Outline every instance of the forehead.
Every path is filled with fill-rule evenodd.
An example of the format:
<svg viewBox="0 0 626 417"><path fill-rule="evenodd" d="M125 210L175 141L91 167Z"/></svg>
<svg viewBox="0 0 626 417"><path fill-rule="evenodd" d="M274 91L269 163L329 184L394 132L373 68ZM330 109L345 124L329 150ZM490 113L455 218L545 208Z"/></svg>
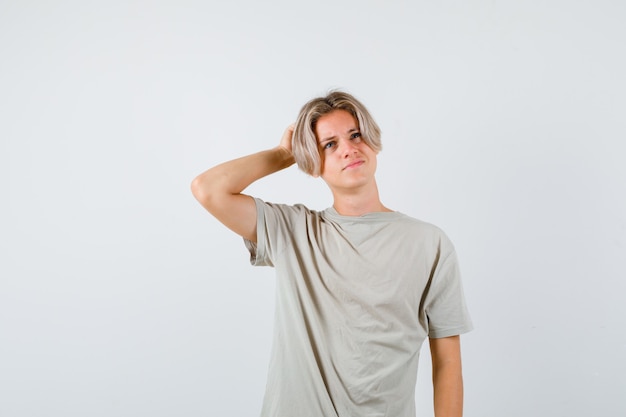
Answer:
<svg viewBox="0 0 626 417"><path fill-rule="evenodd" d="M324 115L319 118L315 127L315 132L318 140L322 140L325 138L347 133L358 128L358 124L352 114L345 110L338 109Z"/></svg>

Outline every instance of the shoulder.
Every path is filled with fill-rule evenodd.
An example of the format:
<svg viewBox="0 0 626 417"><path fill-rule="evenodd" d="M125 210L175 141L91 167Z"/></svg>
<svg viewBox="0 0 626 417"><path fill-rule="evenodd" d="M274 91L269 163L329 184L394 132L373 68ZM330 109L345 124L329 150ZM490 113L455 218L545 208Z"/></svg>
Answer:
<svg viewBox="0 0 626 417"><path fill-rule="evenodd" d="M406 215L402 214L394 224L393 229L398 236L403 236L414 245L431 248L444 257L455 252L455 247L452 241L446 232L439 226L429 222Z"/></svg>
<svg viewBox="0 0 626 417"><path fill-rule="evenodd" d="M402 213L398 213L398 224L402 227L406 227L411 229L433 237L449 241L449 239L445 231L439 226L434 224Z"/></svg>
<svg viewBox="0 0 626 417"><path fill-rule="evenodd" d="M259 216L266 218L271 217L279 219L291 220L311 218L319 217L319 212L318 212L309 208L303 204L290 204L267 202L259 198L254 197L255 202Z"/></svg>
<svg viewBox="0 0 626 417"><path fill-rule="evenodd" d="M254 197L255 204L260 208L267 210L279 211L283 212L306 213L315 213L315 211L310 209L303 204L292 204L278 203L265 201L258 197Z"/></svg>

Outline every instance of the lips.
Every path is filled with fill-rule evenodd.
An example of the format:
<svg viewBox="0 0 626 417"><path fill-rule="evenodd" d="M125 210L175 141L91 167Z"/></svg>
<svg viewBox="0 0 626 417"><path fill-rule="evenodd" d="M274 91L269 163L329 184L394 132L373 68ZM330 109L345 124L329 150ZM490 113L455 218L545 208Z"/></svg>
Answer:
<svg viewBox="0 0 626 417"><path fill-rule="evenodd" d="M351 169L356 168L364 164L364 160L359 160L361 159L353 161L352 162L344 167L343 170Z"/></svg>

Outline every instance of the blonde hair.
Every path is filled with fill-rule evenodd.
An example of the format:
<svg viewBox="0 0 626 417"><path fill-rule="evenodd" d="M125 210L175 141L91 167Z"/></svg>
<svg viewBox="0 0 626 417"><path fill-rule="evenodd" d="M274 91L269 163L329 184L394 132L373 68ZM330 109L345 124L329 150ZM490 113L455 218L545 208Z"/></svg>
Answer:
<svg viewBox="0 0 626 417"><path fill-rule="evenodd" d="M363 140L372 150L378 152L383 149L380 138L381 134L379 127L363 104L350 94L339 91L331 91L327 96L312 99L301 108L295 124L292 146L295 159L299 168L306 173L313 176L319 176L322 171L323 162L317 137L315 132L317 122L320 117L337 110L344 110L350 113L356 120Z"/></svg>

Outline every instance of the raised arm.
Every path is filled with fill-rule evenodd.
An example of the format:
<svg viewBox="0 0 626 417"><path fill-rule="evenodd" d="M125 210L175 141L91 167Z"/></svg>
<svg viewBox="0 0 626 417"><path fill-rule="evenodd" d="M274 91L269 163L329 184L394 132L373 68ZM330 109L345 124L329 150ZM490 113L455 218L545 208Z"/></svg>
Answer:
<svg viewBox="0 0 626 417"><path fill-rule="evenodd" d="M453 336L444 338L430 338L430 345L432 365L435 417L461 417L463 413L463 385L461 359L460 336Z"/></svg>
<svg viewBox="0 0 626 417"><path fill-rule="evenodd" d="M220 164L206 171L195 178L191 185L192 193L202 206L227 227L246 239L256 242L256 208L253 198L241 192L255 181L259 179L288 167L295 162L291 150L291 143L294 126L290 125L285 131L281 140L280 145L272 149L263 151Z"/></svg>

